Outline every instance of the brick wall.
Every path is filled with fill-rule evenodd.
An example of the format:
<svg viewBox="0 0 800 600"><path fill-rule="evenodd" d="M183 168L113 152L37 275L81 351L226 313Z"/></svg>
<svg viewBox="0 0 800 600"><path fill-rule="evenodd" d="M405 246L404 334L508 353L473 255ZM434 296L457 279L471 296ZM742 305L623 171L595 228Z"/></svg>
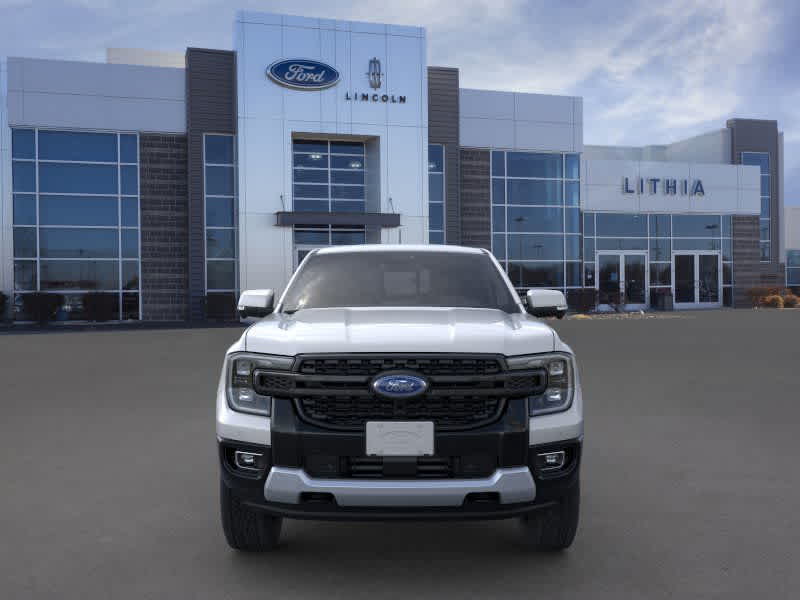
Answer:
<svg viewBox="0 0 800 600"><path fill-rule="evenodd" d="M142 303L143 321L183 321L188 319L188 238L187 141L185 135L149 134L140 134L140 184Z"/></svg>
<svg viewBox="0 0 800 600"><path fill-rule="evenodd" d="M460 169L461 183L460 187L461 203L461 242L464 246L479 247L491 250L491 211L490 188L490 152L486 150L462 149L460 155Z"/></svg>

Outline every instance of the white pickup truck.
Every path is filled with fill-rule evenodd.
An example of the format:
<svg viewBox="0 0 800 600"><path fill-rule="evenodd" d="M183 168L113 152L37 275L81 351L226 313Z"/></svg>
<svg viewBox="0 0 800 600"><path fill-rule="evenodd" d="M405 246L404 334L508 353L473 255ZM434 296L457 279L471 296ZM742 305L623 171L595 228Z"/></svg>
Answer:
<svg viewBox="0 0 800 600"><path fill-rule="evenodd" d="M272 289L242 292L238 307L241 318L259 318L226 353L217 393L216 421L221 473L221 518L228 545L243 551L265 551L277 546L283 518L331 520L454 519L520 518L524 540L536 550L567 549L576 534L579 511L579 468L583 437L582 393L573 351L537 316L563 316L567 308L562 292L533 289L522 302L499 264L487 250L451 246L367 245L331 247L313 251L303 260L277 303Z"/></svg>

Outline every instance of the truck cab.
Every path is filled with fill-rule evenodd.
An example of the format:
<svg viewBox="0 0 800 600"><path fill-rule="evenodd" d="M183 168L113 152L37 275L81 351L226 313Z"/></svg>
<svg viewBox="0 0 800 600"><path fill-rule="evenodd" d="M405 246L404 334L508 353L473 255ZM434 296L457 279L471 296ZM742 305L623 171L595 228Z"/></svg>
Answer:
<svg viewBox="0 0 800 600"><path fill-rule="evenodd" d="M540 317L565 315L567 307L561 291L532 289L522 301L495 258L486 250L452 246L362 245L323 248L307 255L278 299L271 289L244 291L237 306L242 319L257 319L226 353L217 391L217 437L219 450L222 525L229 546L242 551L265 551L277 547L283 518L342 520L519 519L524 541L539 550L561 550L571 545L577 529L579 509L579 473L583 436L582 392L574 353Z"/></svg>

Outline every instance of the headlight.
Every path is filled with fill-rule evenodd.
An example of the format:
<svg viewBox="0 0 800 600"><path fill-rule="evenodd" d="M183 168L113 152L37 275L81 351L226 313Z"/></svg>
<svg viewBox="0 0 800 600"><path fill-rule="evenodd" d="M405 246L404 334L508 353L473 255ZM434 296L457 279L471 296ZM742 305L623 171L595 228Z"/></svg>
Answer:
<svg viewBox="0 0 800 600"><path fill-rule="evenodd" d="M272 397L257 394L253 386L253 375L256 370L290 370L294 361L291 357L244 353L233 353L227 356L226 363L227 399L231 409L240 412L269 416L271 411Z"/></svg>
<svg viewBox="0 0 800 600"><path fill-rule="evenodd" d="M575 387L575 373L574 356L564 353L530 355L511 357L507 359L508 368L512 370L542 368L546 369L548 374L548 385L544 393L528 398L530 415L535 416L567 410L571 405L573 399Z"/></svg>

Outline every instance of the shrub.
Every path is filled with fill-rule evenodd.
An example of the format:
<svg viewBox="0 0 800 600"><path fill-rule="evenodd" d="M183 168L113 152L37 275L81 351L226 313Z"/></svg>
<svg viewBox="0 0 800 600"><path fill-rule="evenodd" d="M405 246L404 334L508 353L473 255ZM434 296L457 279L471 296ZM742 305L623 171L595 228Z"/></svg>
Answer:
<svg viewBox="0 0 800 600"><path fill-rule="evenodd" d="M788 308L792 308L797 307L800 302L800 298L792 293L783 296L783 303L784 307Z"/></svg>
<svg viewBox="0 0 800 600"><path fill-rule="evenodd" d="M64 296L57 294L38 292L32 293L23 295L23 311L29 318L41 324L45 324L54 318L57 311L64 304Z"/></svg>
<svg viewBox="0 0 800 600"><path fill-rule="evenodd" d="M87 320L99 322L118 319L118 294L97 292L89 292L84 294L82 299L83 303L84 313Z"/></svg>
<svg viewBox="0 0 800 600"><path fill-rule="evenodd" d="M594 288L568 289L566 294L568 305L570 308L580 313L590 312L596 309L597 303L597 290Z"/></svg>
<svg viewBox="0 0 800 600"><path fill-rule="evenodd" d="M775 294L766 296L763 300L762 305L767 307L776 308L784 308L784 300L782 296Z"/></svg>

